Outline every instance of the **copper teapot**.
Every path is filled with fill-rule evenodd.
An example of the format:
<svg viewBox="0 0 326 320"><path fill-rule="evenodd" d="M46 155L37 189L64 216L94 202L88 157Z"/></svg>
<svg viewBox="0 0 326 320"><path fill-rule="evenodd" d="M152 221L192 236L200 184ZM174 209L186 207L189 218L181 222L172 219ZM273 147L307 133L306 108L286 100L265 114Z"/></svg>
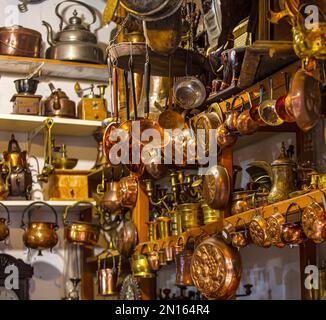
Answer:
<svg viewBox="0 0 326 320"><path fill-rule="evenodd" d="M296 189L295 185L296 175L296 163L290 158L289 153L289 149L286 151L284 142L282 142L281 152L279 156L271 165L264 161L254 161L250 163L250 166L254 166L259 167L265 169L268 173L271 179L272 183L272 187L268 196L268 202L273 203L281 201L289 198L289 194Z"/></svg>
<svg viewBox="0 0 326 320"><path fill-rule="evenodd" d="M5 218L0 218L0 241L5 241L8 237L10 233L8 226L10 223L10 216L8 208L5 205L0 202L0 206L4 209L7 215L7 219Z"/></svg>

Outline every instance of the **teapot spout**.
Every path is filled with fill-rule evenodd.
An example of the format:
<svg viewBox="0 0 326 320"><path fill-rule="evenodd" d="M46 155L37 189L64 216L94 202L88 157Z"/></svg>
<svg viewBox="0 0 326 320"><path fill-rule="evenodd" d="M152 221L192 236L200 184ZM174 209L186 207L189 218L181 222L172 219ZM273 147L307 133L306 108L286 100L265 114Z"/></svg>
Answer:
<svg viewBox="0 0 326 320"><path fill-rule="evenodd" d="M44 25L46 27L47 31L47 41L50 46L56 45L55 44L55 43L53 35L53 31L52 27L48 22L44 21L42 21L42 25Z"/></svg>

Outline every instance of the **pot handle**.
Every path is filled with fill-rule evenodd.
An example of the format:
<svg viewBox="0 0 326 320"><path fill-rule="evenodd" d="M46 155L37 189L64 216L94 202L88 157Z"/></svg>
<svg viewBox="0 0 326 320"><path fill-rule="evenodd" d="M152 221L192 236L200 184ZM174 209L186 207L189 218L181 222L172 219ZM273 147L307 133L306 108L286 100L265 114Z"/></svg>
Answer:
<svg viewBox="0 0 326 320"><path fill-rule="evenodd" d="M70 210L82 204L85 205L87 205L91 207L92 209L94 206L92 202L82 201L78 201L80 202L77 202L72 205L66 207L63 213L63 221L65 225L69 224L68 217L69 210Z"/></svg>
<svg viewBox="0 0 326 320"><path fill-rule="evenodd" d="M241 95L237 95L233 98L231 106L231 110L233 111L235 106L235 102L240 99L242 103L241 108L239 111L239 112L243 112L245 104L245 102L242 96Z"/></svg>
<svg viewBox="0 0 326 320"><path fill-rule="evenodd" d="M288 206L288 207L286 211L285 216L286 224L288 221L288 216L291 208L296 207L299 209L299 221L301 221L302 211L301 207L296 203L294 202L292 203Z"/></svg>
<svg viewBox="0 0 326 320"><path fill-rule="evenodd" d="M182 240L182 244L184 247L185 243L185 240L183 236L179 236L177 239L175 245L176 243L176 246L182 245L180 243L180 240Z"/></svg>
<svg viewBox="0 0 326 320"><path fill-rule="evenodd" d="M107 252L107 253L104 259L103 259L104 261L103 268L106 269L106 263L109 256L112 257L113 262L113 265L112 270L115 270L116 269L115 260L115 256L112 256L111 253L112 252ZM100 259L99 261L99 267L100 265Z"/></svg>
<svg viewBox="0 0 326 320"><path fill-rule="evenodd" d="M6 206L2 203L0 201L0 207L1 207L6 211L7 215L7 225L10 224L10 214L7 206Z"/></svg>
<svg viewBox="0 0 326 320"><path fill-rule="evenodd" d="M54 208L50 205L45 202L41 201L36 201L27 206L24 210L22 214L21 227L23 230L25 226L24 218L27 211L28 213L29 211L32 207L39 205L40 206L45 206L49 208L50 208L53 213L55 217L54 228L54 230L57 230L59 228L58 225L58 219L57 214ZM30 215L29 218L29 222L31 218L31 216Z"/></svg>
<svg viewBox="0 0 326 320"><path fill-rule="evenodd" d="M261 83L259 91L259 106L263 101L264 87Z"/></svg>
<svg viewBox="0 0 326 320"><path fill-rule="evenodd" d="M59 12L59 8L61 5L61 4L69 2L71 3L75 3L79 5L84 7L89 10L89 11L92 15L93 21L89 24L86 25L86 27L89 31L91 25L95 23L96 21L96 13L93 7L90 6L80 1L74 0L67 0L60 2L56 7L55 12L60 21L59 27L61 32L63 28L63 24L64 20L63 17Z"/></svg>

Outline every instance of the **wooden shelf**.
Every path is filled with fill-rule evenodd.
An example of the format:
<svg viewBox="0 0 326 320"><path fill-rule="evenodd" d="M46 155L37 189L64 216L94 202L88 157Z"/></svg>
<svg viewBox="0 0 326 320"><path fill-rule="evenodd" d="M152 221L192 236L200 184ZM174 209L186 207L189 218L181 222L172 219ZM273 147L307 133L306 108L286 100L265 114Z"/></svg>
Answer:
<svg viewBox="0 0 326 320"><path fill-rule="evenodd" d="M7 200L5 201L0 201L3 204L9 208L13 210L21 210L33 203L37 201L21 200ZM78 201L42 201L54 207L55 208L64 208L68 206L70 206L76 203ZM87 206L82 204L81 204L80 207Z"/></svg>
<svg viewBox="0 0 326 320"><path fill-rule="evenodd" d="M302 209L312 202L310 197L315 199L318 203L322 203L322 194L320 190L315 190L303 195L296 197L280 202L263 207L250 210L240 214L228 217L223 220L223 224L224 226L229 223L235 225L240 217L242 219L238 224L239 228L250 222L253 216L257 211L264 212L264 217L267 218L273 214L274 208L277 208L281 214L285 215L287 209L289 205L293 202L297 203ZM196 237L204 233L212 235L223 228L222 223L215 222L200 227L190 231L186 232L179 236L172 236L168 238L162 239L155 241L160 248L165 245L171 244L175 244L182 235L185 241L188 237L192 236ZM152 249L153 243L149 242L139 243L136 249L138 252L143 248L141 247L149 245ZM290 213L294 213L297 208L293 207L290 211ZM326 188L324 191L326 192Z"/></svg>
<svg viewBox="0 0 326 320"><path fill-rule="evenodd" d="M53 118L54 122L53 133L57 135L80 136L90 136L97 129L101 127L102 123L99 121L82 120L78 119L58 118ZM44 121L48 117L38 116L21 115L11 114L0 114L0 131L19 132L23 132L32 133L38 130L42 126Z"/></svg>
<svg viewBox="0 0 326 320"><path fill-rule="evenodd" d="M36 58L32 58L0 55L0 72L4 73L19 74L28 74L34 70L41 64L44 63L41 75L44 76L61 78L66 79L83 80L88 81L107 82L108 76L107 66L105 64L101 65L77 62L73 62Z"/></svg>

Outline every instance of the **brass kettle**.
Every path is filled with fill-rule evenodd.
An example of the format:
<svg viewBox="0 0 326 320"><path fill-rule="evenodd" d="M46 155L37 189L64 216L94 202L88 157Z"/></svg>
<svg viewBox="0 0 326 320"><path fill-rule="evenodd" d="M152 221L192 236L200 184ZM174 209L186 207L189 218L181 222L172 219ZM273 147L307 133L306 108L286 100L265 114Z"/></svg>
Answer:
<svg viewBox="0 0 326 320"><path fill-rule="evenodd" d="M272 187L268 196L268 202L273 203L284 200L289 198L289 194L295 190L296 170L296 163L290 158L289 154L289 150L286 151L284 142L282 142L281 152L279 156L271 165L264 161L252 161L248 166L254 166L262 168L266 170L271 179L272 183Z"/></svg>
<svg viewBox="0 0 326 320"><path fill-rule="evenodd" d="M8 226L10 222L10 216L8 208L3 204L0 201L0 207L2 207L5 211L7 214L7 219L5 218L0 218L0 241L3 241L7 239L10 233Z"/></svg>

